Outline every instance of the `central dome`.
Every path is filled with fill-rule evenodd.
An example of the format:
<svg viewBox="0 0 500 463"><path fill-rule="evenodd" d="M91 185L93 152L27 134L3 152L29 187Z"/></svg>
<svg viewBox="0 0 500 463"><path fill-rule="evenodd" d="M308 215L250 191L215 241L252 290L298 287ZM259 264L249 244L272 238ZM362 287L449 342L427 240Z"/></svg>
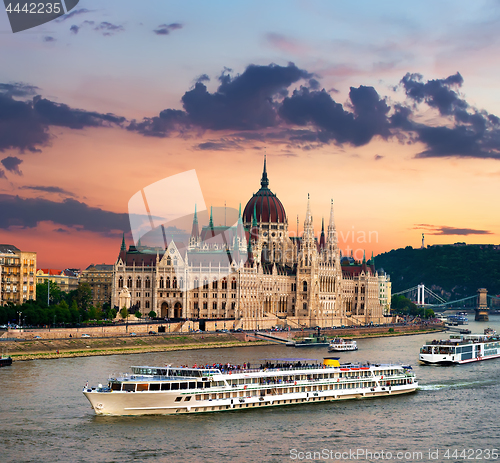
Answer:
<svg viewBox="0 0 500 463"><path fill-rule="evenodd" d="M284 223L286 220L286 214L283 206L281 202L273 192L268 188L269 182L266 169L266 158L264 161L264 168L261 180L261 187L248 202L245 206L242 219L245 224L251 224L253 219L254 209L256 214L256 219L258 223Z"/></svg>

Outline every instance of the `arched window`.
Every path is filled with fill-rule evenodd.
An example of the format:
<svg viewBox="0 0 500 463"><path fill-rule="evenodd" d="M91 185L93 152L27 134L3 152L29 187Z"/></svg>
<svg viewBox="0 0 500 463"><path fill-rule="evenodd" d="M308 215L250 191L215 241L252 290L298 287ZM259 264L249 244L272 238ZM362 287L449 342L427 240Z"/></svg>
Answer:
<svg viewBox="0 0 500 463"><path fill-rule="evenodd" d="M168 276L166 279L166 288L169 289L170 289L170 279Z"/></svg>
<svg viewBox="0 0 500 463"><path fill-rule="evenodd" d="M167 260L167 265L170 266L171 264L171 259L168 255Z"/></svg>
<svg viewBox="0 0 500 463"><path fill-rule="evenodd" d="M179 288L182 290L184 287L184 279L182 276L179 281Z"/></svg>
<svg viewBox="0 0 500 463"><path fill-rule="evenodd" d="M237 286L237 283L235 278L233 278L231 282L231 288L232 290L236 290Z"/></svg>
<svg viewBox="0 0 500 463"><path fill-rule="evenodd" d="M223 290L227 290L227 279L225 278L223 278L222 283L222 288Z"/></svg>
<svg viewBox="0 0 500 463"><path fill-rule="evenodd" d="M173 277L172 285L173 289L177 289L177 278L175 277Z"/></svg>
<svg viewBox="0 0 500 463"><path fill-rule="evenodd" d="M212 288L213 290L217 290L218 288L218 283L216 279L214 279L212 283Z"/></svg>
<svg viewBox="0 0 500 463"><path fill-rule="evenodd" d="M307 290L307 281L303 281L303 291L306 292Z"/></svg>
<svg viewBox="0 0 500 463"><path fill-rule="evenodd" d="M118 286L119 288L123 288L123 278L124 277L120 276L118 282Z"/></svg>
<svg viewBox="0 0 500 463"><path fill-rule="evenodd" d="M195 278L193 282L193 288L196 289L199 287L199 282L198 278Z"/></svg>
<svg viewBox="0 0 500 463"><path fill-rule="evenodd" d="M209 284L208 280L205 276L205 279L203 281L203 289L208 290Z"/></svg>
<svg viewBox="0 0 500 463"><path fill-rule="evenodd" d="M160 278L159 285L160 289L163 289L164 287L164 279L162 275Z"/></svg>
<svg viewBox="0 0 500 463"><path fill-rule="evenodd" d="M132 289L132 278L130 277L128 277L127 282L127 287L130 289Z"/></svg>
<svg viewBox="0 0 500 463"><path fill-rule="evenodd" d="M148 289L151 287L151 282L149 278L150 277L146 277L145 284L145 288Z"/></svg>
<svg viewBox="0 0 500 463"><path fill-rule="evenodd" d="M141 288L141 279L139 278L137 278L136 283L136 288L139 289Z"/></svg>
<svg viewBox="0 0 500 463"><path fill-rule="evenodd" d="M150 301L146 300L148 301L145 301L145 308L148 309L150 308Z"/></svg>
<svg viewBox="0 0 500 463"><path fill-rule="evenodd" d="M306 311L307 311L307 303L303 303L303 310Z"/></svg>

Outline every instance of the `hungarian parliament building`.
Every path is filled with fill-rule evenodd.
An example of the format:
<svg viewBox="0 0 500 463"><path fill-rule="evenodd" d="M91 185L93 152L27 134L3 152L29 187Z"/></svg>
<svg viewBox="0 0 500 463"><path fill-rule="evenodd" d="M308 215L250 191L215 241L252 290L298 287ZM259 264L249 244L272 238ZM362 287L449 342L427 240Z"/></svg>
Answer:
<svg viewBox="0 0 500 463"><path fill-rule="evenodd" d="M346 326L383 323L390 310L391 286L389 275L375 270L374 259L358 261L342 256L338 244L332 199L330 215L326 231L323 223L319 240L315 235L309 197L302 237L289 236L288 219L282 203L270 189L265 160L259 189L247 203L236 224L230 227L215 226L211 214L209 224L200 228L195 210L190 239L181 245L173 238L161 249L138 245L126 248L124 238L113 272L111 306L138 310L146 316L153 310L158 317L170 319L211 320L226 320L230 327L243 330L266 329L273 327L294 328Z"/></svg>

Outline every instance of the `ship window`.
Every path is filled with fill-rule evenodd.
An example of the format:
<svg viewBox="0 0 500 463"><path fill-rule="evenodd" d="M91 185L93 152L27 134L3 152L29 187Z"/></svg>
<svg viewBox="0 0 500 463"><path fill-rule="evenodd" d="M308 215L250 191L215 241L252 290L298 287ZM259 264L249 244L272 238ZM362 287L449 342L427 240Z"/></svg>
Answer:
<svg viewBox="0 0 500 463"><path fill-rule="evenodd" d="M187 382L183 382L181 383L180 384L180 389L186 389L188 388L188 384Z"/></svg>
<svg viewBox="0 0 500 463"><path fill-rule="evenodd" d="M196 382L190 382L189 385L189 389L195 389L196 387Z"/></svg>
<svg viewBox="0 0 500 463"><path fill-rule="evenodd" d="M121 390L121 384L117 383L112 383L111 385L111 389L114 391L118 391Z"/></svg>
<svg viewBox="0 0 500 463"><path fill-rule="evenodd" d="M201 400L201 395L196 395L195 398L197 401Z"/></svg>
<svg viewBox="0 0 500 463"><path fill-rule="evenodd" d="M170 390L170 383L162 383L161 385L161 389L162 391L166 390Z"/></svg>
<svg viewBox="0 0 500 463"><path fill-rule="evenodd" d="M205 383L201 382L197 382L197 388L203 388L203 384Z"/></svg>
<svg viewBox="0 0 500 463"><path fill-rule="evenodd" d="M142 384L137 384L137 388L135 389L139 392L146 391L148 390L148 384L146 383L140 383Z"/></svg>
<svg viewBox="0 0 500 463"><path fill-rule="evenodd" d="M192 397L193 396L187 396L185 399L185 401L190 401Z"/></svg>
<svg viewBox="0 0 500 463"><path fill-rule="evenodd" d="M205 388L209 388L210 387L210 383L209 382L205 382L204 385Z"/></svg>
<svg viewBox="0 0 500 463"><path fill-rule="evenodd" d="M123 384L122 390L125 391L131 392L135 391L135 384Z"/></svg>
<svg viewBox="0 0 500 463"><path fill-rule="evenodd" d="M171 386L171 390L178 390L179 388L179 383L172 383Z"/></svg>
<svg viewBox="0 0 500 463"><path fill-rule="evenodd" d="M160 389L160 383L154 383L150 384L150 386L149 390L152 391L159 391Z"/></svg>
<svg viewBox="0 0 500 463"><path fill-rule="evenodd" d="M176 397L175 401L178 402L180 402L182 399L182 397Z"/></svg>

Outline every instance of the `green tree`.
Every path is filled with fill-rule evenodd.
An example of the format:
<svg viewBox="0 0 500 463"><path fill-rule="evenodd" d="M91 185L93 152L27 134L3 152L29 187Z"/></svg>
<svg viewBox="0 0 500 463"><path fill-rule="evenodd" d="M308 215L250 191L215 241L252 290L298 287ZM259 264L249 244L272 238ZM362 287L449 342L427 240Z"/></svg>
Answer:
<svg viewBox="0 0 500 463"><path fill-rule="evenodd" d="M65 299L65 294L61 290L57 283L53 282L48 283L46 280L44 283L38 284L36 286L36 292L37 302L42 306L47 306L47 292L49 292L49 299L50 305L58 304Z"/></svg>
<svg viewBox="0 0 500 463"><path fill-rule="evenodd" d="M120 315L122 319L126 319L128 317L129 313L127 308L125 307L123 307L120 311Z"/></svg>
<svg viewBox="0 0 500 463"><path fill-rule="evenodd" d="M92 293L91 288L89 284L85 282L80 282L78 288L76 291L76 299L79 309L86 312L90 307L92 300Z"/></svg>
<svg viewBox="0 0 500 463"><path fill-rule="evenodd" d="M135 317L140 319L142 316L141 312L138 310L136 310L135 315Z"/></svg>
<svg viewBox="0 0 500 463"><path fill-rule="evenodd" d="M151 310L148 315L151 318L155 318L156 316L156 312L152 310Z"/></svg>

